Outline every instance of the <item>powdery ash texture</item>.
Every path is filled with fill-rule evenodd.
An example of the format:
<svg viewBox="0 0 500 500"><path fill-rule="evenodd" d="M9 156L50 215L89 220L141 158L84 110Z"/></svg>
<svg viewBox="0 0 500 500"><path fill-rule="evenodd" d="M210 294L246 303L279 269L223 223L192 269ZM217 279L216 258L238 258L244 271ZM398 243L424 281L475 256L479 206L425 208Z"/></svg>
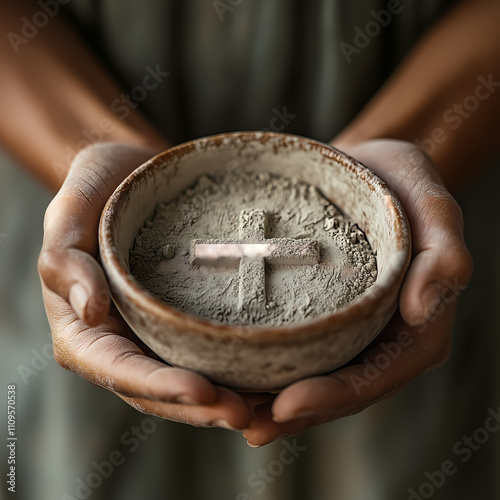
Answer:
<svg viewBox="0 0 500 500"><path fill-rule="evenodd" d="M137 236L130 254L130 272L154 297L181 311L212 321L234 325L276 326L316 318L330 314L353 300L373 284L377 275L376 259L364 234L352 220L345 216L314 187L306 183L276 175L232 171L200 176L193 187L168 204L159 203L152 219L147 221ZM222 256L198 260L196 253L206 249ZM233 248L236 252L233 259L223 255ZM319 247L319 263L316 258Z"/></svg>

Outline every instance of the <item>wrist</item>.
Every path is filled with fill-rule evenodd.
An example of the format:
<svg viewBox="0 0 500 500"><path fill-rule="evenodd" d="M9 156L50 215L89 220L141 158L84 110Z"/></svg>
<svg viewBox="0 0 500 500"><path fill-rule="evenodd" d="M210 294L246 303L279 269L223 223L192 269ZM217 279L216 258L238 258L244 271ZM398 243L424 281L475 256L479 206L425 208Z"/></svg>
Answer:
<svg viewBox="0 0 500 500"><path fill-rule="evenodd" d="M82 151L92 146L105 143L115 143L142 148L150 152L151 157L172 145L139 113L133 113L125 120L121 120L111 113L102 113L101 118L89 120L89 125L85 126L79 125L77 130L71 131L59 137L56 148L53 152L51 161L43 170L45 174L45 180L51 190L57 191L62 184L75 157Z"/></svg>
<svg viewBox="0 0 500 500"><path fill-rule="evenodd" d="M353 126L349 126L344 129L332 139L330 140L330 144L337 148L341 150L348 149L353 146L360 143L365 141L380 138L382 137L372 132L370 133L369 129L364 129L360 127Z"/></svg>
<svg viewBox="0 0 500 500"><path fill-rule="evenodd" d="M122 143L151 150L155 153L161 152L173 145L153 127L141 117L141 123L113 122L106 123L109 125L108 132L102 134L102 138L94 142L109 142Z"/></svg>

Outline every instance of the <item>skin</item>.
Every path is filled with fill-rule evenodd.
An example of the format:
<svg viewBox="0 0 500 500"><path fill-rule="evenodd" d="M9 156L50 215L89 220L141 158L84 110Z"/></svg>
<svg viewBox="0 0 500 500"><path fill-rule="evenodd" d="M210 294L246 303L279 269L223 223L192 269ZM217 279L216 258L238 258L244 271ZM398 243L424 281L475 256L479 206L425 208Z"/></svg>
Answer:
<svg viewBox="0 0 500 500"><path fill-rule="evenodd" d="M413 259L402 288L398 312L377 339L355 360L328 376L314 377L294 383L276 395L242 395L211 383L198 374L164 365L134 336L109 301L105 277L97 261L97 226L104 203L117 185L143 161L170 144L134 109L123 122L110 112L109 105L122 91L59 15L16 54L8 44L1 45L0 55L11 76L0 80L0 97L4 111L0 117L0 140L13 155L56 194L46 211L44 244L38 261L44 299L53 337L55 358L60 365L111 391L138 410L192 425L242 429L251 446L260 446L281 437L358 412L397 391L422 374L444 362L449 355L456 296L471 278L472 262L464 242L461 210L448 190L458 191L498 152L495 135L487 132L498 126L500 91L494 93L454 131L443 120L443 113L475 92L480 74L500 82L499 41L495 20L500 16L500 6L496 0L464 0L429 31L372 100L332 143L376 171L400 197L409 218L413 239ZM402 331L408 334L400 355L374 379L356 390L353 380L365 380L366 367L382 353L384 345L397 342ZM0 32L20 31L20 19L36 11L35 2L21 1L3 8ZM104 116L115 126L99 141L76 154L84 130L94 129ZM448 138L435 146L429 159L412 141L430 138L436 128L444 128ZM456 284L454 293L447 291L446 282ZM62 81L68 95L61 96ZM44 72L35 72L43 64Z"/></svg>
<svg viewBox="0 0 500 500"><path fill-rule="evenodd" d="M427 371L445 362L450 352L453 320L457 296L441 285L447 281L458 283L457 292L468 282L472 269L472 263L463 239L461 210L441 182L431 162L412 145L406 142L390 140L375 140L361 143L348 151L367 164L386 181L403 203L408 216L412 233L413 259L401 291L398 311L372 344L345 367L327 376L313 377L295 383L286 388L272 401L258 407L244 435L252 446L260 446L284 436L298 433L310 427L360 412L372 404L400 390L407 384ZM401 345L401 353L373 377L366 371L368 366L377 366L377 358L385 355L384 345ZM419 167L412 169L408 159L416 152L422 163ZM403 331L406 335L402 342L399 337Z"/></svg>

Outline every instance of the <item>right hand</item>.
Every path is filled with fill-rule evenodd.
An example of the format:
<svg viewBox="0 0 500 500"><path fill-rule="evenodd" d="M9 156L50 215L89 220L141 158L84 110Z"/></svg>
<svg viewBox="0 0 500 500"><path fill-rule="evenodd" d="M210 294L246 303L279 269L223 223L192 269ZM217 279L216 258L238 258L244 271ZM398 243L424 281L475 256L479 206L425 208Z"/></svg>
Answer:
<svg viewBox="0 0 500 500"><path fill-rule="evenodd" d="M294 383L282 390L273 401L260 405L254 413L249 427L244 434L251 446L261 446L286 435L296 434L312 427L357 413L400 390L418 377L443 363L450 353L454 315L458 294L467 284L472 274L472 262L463 237L463 223L461 209L445 188L431 160L413 143L394 140L373 140L354 144L340 144L341 148L369 167L384 179L400 200L407 214L411 230L413 258L403 283L399 300L399 310L368 347L347 364L329 374L309 377ZM399 350L397 354L388 358L387 345ZM375 366L377 371L374 377L369 376L367 370ZM382 369L377 359L389 359Z"/></svg>
<svg viewBox="0 0 500 500"><path fill-rule="evenodd" d="M77 155L60 190L48 207L45 215L43 247L39 259L39 269L45 306L52 332L55 359L61 366L82 376L94 384L109 390L140 411L176 421L206 427L244 428L250 420L250 411L246 403L238 394L226 388L214 385L201 375L188 370L171 367L160 360L137 338L110 302L107 282L104 273L96 259L98 254L98 226L101 213L107 200L117 186L130 172L157 152L146 148L117 143L102 143L88 147Z"/></svg>

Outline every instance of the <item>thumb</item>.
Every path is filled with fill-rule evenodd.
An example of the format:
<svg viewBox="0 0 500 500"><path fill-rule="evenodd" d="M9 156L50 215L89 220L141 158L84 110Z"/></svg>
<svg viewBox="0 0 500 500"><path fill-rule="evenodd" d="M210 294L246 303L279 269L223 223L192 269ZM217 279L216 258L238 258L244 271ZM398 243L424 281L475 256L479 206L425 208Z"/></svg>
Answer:
<svg viewBox="0 0 500 500"><path fill-rule="evenodd" d="M106 278L102 269L96 259L98 251L98 226L102 210L107 200L119 183L135 168L156 152L148 149L132 146L113 144L99 144L85 149L76 157L60 190L49 205L45 214L44 229L44 240L38 263L39 273L44 286L64 299L70 304L80 319L90 326L95 326L104 320L109 310L109 296Z"/></svg>
<svg viewBox="0 0 500 500"><path fill-rule="evenodd" d="M54 249L49 245L40 254L38 262L39 273L44 286L67 301L80 319L89 326L95 326L103 322L109 311L110 300L106 278L100 266L94 257L78 248Z"/></svg>
<svg viewBox="0 0 500 500"><path fill-rule="evenodd" d="M471 277L473 265L463 237L463 222L462 213L458 204L451 196L444 187L424 178L409 193L406 204L413 237L413 259L401 291L400 300L400 311L404 321L413 327L424 323L431 318L438 306L444 301L448 303L454 302L465 288Z"/></svg>
<svg viewBox="0 0 500 500"><path fill-rule="evenodd" d="M401 291L399 305L401 314L406 323L413 326L419 325L427 321L442 301L451 302L450 295L457 296L466 286L472 274L472 260L465 243L463 235L463 219L461 210L458 204L444 186L432 162L423 151L413 144L407 142L392 140L375 140L348 149L349 153L373 170L383 179L399 198L407 214L411 229L413 258Z"/></svg>

